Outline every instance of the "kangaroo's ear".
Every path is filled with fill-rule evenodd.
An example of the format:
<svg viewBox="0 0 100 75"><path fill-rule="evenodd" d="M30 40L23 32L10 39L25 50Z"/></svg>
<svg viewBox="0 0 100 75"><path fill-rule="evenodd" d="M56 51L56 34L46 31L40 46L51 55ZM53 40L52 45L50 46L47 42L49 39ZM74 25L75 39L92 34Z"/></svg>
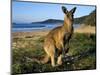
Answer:
<svg viewBox="0 0 100 75"><path fill-rule="evenodd" d="M66 8L67 7L62 6L62 11L66 14L68 12Z"/></svg>
<svg viewBox="0 0 100 75"><path fill-rule="evenodd" d="M75 6L72 10L69 11L73 14L75 12L76 8Z"/></svg>

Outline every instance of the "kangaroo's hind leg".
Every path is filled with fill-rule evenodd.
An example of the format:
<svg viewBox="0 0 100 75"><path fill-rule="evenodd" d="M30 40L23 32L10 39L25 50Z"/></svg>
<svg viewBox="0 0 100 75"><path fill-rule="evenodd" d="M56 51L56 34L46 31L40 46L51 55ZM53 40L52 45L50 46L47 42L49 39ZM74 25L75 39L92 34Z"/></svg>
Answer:
<svg viewBox="0 0 100 75"><path fill-rule="evenodd" d="M62 65L62 54L60 54L57 61L58 66L61 65Z"/></svg>
<svg viewBox="0 0 100 75"><path fill-rule="evenodd" d="M56 66L55 63L55 47L53 41L52 43L52 39L50 42L49 40L47 44L47 41L44 47L44 49L48 56L49 56L51 60L51 64L54 68Z"/></svg>

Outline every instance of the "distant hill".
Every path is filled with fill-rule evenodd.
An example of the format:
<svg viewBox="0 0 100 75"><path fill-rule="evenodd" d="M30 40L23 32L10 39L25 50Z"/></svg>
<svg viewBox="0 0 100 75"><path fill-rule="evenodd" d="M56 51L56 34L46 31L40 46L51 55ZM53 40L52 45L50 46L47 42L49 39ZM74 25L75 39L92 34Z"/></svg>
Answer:
<svg viewBox="0 0 100 75"><path fill-rule="evenodd" d="M91 25L91 26L95 26L96 24L96 10L95 10L88 15L90 16L86 16L88 17L84 20L84 24Z"/></svg>
<svg viewBox="0 0 100 75"><path fill-rule="evenodd" d="M44 24L51 23L49 24L54 23L63 23L63 20L51 19L49 19L44 21L38 22L31 22L34 23L40 23Z"/></svg>
<svg viewBox="0 0 100 75"><path fill-rule="evenodd" d="M74 24L83 24L83 21L86 19L88 15L80 17L74 19Z"/></svg>
<svg viewBox="0 0 100 75"><path fill-rule="evenodd" d="M49 19L41 22L42 23L62 23L63 21L64 20L59 20L53 19Z"/></svg>
<svg viewBox="0 0 100 75"><path fill-rule="evenodd" d="M82 17L76 18L75 17L74 23L77 24L84 24L94 26L96 25L96 10L93 11L88 15Z"/></svg>
<svg viewBox="0 0 100 75"><path fill-rule="evenodd" d="M14 25L16 25L16 23L11 23Z"/></svg>

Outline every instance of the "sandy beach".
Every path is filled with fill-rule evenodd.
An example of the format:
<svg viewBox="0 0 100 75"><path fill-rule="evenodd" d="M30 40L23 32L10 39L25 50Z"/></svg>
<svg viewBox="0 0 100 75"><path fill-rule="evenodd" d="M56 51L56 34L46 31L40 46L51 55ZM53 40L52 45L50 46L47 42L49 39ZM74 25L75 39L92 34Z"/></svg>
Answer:
<svg viewBox="0 0 100 75"><path fill-rule="evenodd" d="M49 34L47 33L51 30L39 30L39 31L25 32L12 32L12 36L13 38L20 37L21 38L28 37L41 36L45 36L47 34ZM74 33L91 33L95 34L95 30L96 31L94 26L90 26L82 25L79 27L80 28L74 29Z"/></svg>

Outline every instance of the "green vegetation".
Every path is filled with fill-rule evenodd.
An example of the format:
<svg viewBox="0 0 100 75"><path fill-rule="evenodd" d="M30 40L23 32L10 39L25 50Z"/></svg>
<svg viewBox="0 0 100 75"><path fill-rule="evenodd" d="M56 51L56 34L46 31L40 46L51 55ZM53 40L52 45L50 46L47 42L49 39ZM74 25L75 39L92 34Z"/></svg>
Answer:
<svg viewBox="0 0 100 75"><path fill-rule="evenodd" d="M75 33L70 41L70 48L68 54L71 55L69 56L74 58L74 60L67 61L61 66L53 68L50 63L49 61L47 64L39 64L30 60L27 60L26 56L27 57L31 58L34 57L40 57L44 55L46 53L43 50L42 46L43 44L43 37L39 37L39 38L35 40L33 38L35 37L17 38L13 38L12 51L12 73L13 75L17 74L30 73L47 72L63 71L67 71L82 70L95 69L96 67L96 35L94 34L85 34Z"/></svg>
<svg viewBox="0 0 100 75"><path fill-rule="evenodd" d="M74 23L77 24L83 24L87 25L96 26L96 9L89 14L90 15L79 17L81 18L75 18Z"/></svg>

